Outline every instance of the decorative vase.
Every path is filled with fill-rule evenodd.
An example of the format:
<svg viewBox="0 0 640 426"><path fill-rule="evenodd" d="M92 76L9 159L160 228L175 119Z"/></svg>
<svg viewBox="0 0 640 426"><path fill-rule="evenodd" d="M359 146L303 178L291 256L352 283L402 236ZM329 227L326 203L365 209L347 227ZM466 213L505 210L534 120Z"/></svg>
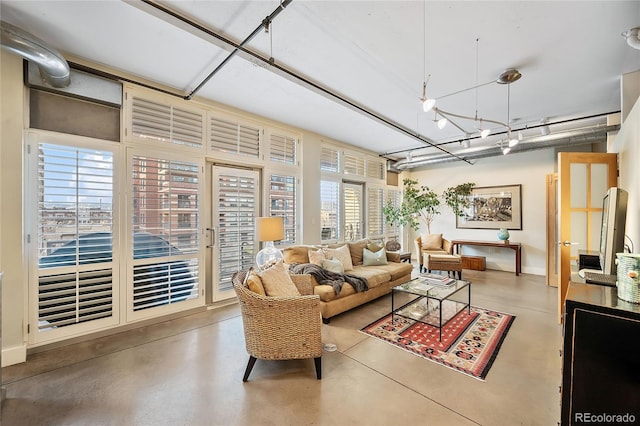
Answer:
<svg viewBox="0 0 640 426"><path fill-rule="evenodd" d="M510 235L507 229L505 228L501 228L498 233L497 235L499 240L507 242L510 236Z"/></svg>

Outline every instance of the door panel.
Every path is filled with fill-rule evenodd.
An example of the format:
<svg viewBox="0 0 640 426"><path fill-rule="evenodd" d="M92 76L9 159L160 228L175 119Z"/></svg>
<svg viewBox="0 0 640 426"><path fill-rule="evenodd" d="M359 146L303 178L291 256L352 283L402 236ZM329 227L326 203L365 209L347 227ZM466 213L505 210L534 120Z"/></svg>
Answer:
<svg viewBox="0 0 640 426"><path fill-rule="evenodd" d="M558 217L559 236L558 279L558 309L560 322L564 311L564 303L572 272L571 263L577 259L579 250L597 250L599 246L599 230L602 207L602 199L607 189L617 185L617 154L564 152L558 154L558 168L559 172L558 185L558 209L560 213Z"/></svg>
<svg viewBox="0 0 640 426"><path fill-rule="evenodd" d="M213 204L212 208L215 239L213 246L212 262L213 290L213 301L228 299L234 296L231 279L234 272L247 269L253 265L258 248L255 236L255 220L259 215L259 195L260 181L259 172L252 170L246 170L217 166L213 166Z"/></svg>

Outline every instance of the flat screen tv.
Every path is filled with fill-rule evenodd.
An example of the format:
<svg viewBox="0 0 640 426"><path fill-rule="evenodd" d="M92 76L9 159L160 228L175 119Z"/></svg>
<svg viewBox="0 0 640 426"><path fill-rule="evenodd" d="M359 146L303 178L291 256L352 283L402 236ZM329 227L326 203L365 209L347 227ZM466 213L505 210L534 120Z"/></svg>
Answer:
<svg viewBox="0 0 640 426"><path fill-rule="evenodd" d="M628 194L625 190L615 187L611 187L607 191L603 199L603 206L601 227L600 250L600 265L603 274L616 275L616 263L615 265L616 253L624 252L624 243Z"/></svg>

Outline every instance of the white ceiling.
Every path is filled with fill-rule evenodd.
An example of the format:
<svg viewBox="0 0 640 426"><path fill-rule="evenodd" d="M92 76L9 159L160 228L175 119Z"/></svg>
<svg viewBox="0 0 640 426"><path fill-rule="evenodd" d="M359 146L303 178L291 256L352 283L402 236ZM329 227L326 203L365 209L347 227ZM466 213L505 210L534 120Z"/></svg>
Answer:
<svg viewBox="0 0 640 426"><path fill-rule="evenodd" d="M543 117L553 122L620 111L620 75L640 69L640 51L629 47L620 33L640 25L640 1L320 1L294 0L273 20L270 33L260 32L244 47L265 58L273 57L276 64L369 111L365 114L292 78L286 78L268 63L244 54L234 56L196 95L308 130L394 158L403 159L407 150L427 146L413 135L417 135L463 157L466 153L460 141L478 125L470 120L455 120L466 132L449 125L442 131L435 126L434 113L423 113L419 100L426 75L431 75L427 88L428 97L441 98L437 105L448 112L485 118L505 122L510 117L514 130L537 126ZM189 94L229 53L230 47L158 10L146 1L1 1L0 18L46 41L59 51L174 88L177 92ZM246 38L280 5L280 1L226 1L182 0L159 3L238 44ZM490 84L468 91L476 85L494 81L506 68L517 68L523 77L511 85ZM482 141L472 136L471 151L482 144L494 146L504 135ZM414 152L417 156L442 152L428 147ZM382 124L371 116L376 114L392 126ZM493 126L496 134L506 129Z"/></svg>

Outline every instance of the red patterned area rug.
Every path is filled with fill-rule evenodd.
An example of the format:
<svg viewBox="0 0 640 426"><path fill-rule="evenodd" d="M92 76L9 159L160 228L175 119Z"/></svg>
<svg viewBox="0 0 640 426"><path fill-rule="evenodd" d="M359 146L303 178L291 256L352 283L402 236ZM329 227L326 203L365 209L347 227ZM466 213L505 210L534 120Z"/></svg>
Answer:
<svg viewBox="0 0 640 426"><path fill-rule="evenodd" d="M497 355L510 327L516 317L512 315L477 307L471 307L470 315L465 308L446 324L442 331L442 341L439 340L439 328L395 315L392 323L390 313L360 330L367 334L385 341L422 357L478 379L484 380Z"/></svg>

